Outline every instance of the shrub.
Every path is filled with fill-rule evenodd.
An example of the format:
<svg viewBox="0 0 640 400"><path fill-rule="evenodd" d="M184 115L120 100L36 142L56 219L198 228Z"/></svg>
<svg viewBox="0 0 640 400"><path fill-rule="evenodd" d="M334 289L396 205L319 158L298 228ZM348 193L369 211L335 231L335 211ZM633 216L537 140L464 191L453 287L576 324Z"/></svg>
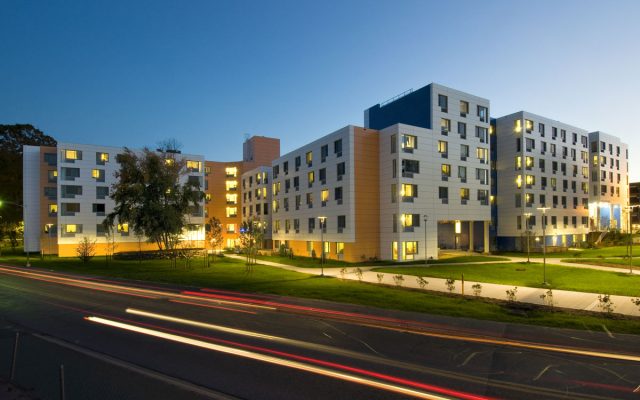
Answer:
<svg viewBox="0 0 640 400"><path fill-rule="evenodd" d="M342 268L341 268L339 272L342 280L344 280L345 274L347 273L347 269L348 268L344 267Z"/></svg>
<svg viewBox="0 0 640 400"><path fill-rule="evenodd" d="M355 274L360 282L362 281L363 277L363 272L361 268L359 267L357 267L354 271Z"/></svg>
<svg viewBox="0 0 640 400"><path fill-rule="evenodd" d="M506 290L506 293L507 301L512 302L516 302L517 300L517 292L518 288L516 287L515 287L512 289Z"/></svg>
<svg viewBox="0 0 640 400"><path fill-rule="evenodd" d="M447 278L445 282L447 289L449 292L453 292L455 289L455 280L452 278Z"/></svg>
<svg viewBox="0 0 640 400"><path fill-rule="evenodd" d="M472 285L472 289L474 294L476 297L480 295L481 294L482 286L480 283L475 283L477 284Z"/></svg>
<svg viewBox="0 0 640 400"><path fill-rule="evenodd" d="M598 302L599 302L598 306L602 311L608 313L606 314L611 314L615 308L614 303L613 303L609 294L600 294L598 297Z"/></svg>
<svg viewBox="0 0 640 400"><path fill-rule="evenodd" d="M635 298L631 299L631 302L637 306L639 307L639 311L640 309L640 298Z"/></svg>
<svg viewBox="0 0 640 400"><path fill-rule="evenodd" d="M382 273L377 273L377 279L379 284L381 284L383 280L384 276L384 274Z"/></svg>
<svg viewBox="0 0 640 400"><path fill-rule="evenodd" d="M404 281L404 276L399 274L393 277L393 279L396 285L396 286L401 287Z"/></svg>
<svg viewBox="0 0 640 400"><path fill-rule="evenodd" d="M418 284L422 290L423 289L424 289L427 284L428 286L428 281L426 280L422 277L417 277L416 279Z"/></svg>
<svg viewBox="0 0 640 400"><path fill-rule="evenodd" d="M554 306L553 293L551 289L548 289L547 291L539 296L542 300L545 305L552 307Z"/></svg>

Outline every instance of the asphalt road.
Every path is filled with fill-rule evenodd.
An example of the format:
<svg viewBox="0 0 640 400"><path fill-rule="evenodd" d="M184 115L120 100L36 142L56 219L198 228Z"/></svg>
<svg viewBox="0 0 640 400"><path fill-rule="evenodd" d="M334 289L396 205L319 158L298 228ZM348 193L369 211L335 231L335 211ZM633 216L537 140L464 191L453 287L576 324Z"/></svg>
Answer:
<svg viewBox="0 0 640 400"><path fill-rule="evenodd" d="M511 399L640 399L640 336L565 330L399 312L326 302L271 296L261 296L212 290L99 279L43 271L0 266L0 375L8 377L16 330L21 332L16 360L16 381L44 399L59 399L61 363L64 367L66 399L393 399L399 398L456 399L506 398Z"/></svg>

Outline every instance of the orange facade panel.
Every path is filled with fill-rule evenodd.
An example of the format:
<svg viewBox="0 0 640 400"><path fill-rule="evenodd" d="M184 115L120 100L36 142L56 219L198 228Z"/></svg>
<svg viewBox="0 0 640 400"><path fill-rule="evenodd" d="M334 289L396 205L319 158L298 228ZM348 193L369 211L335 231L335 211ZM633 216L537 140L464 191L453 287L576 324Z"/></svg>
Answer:
<svg viewBox="0 0 640 400"><path fill-rule="evenodd" d="M243 170L243 162L225 162L205 161L205 176L206 184L205 188L206 200L205 206L207 211L206 221L215 216L222 223L223 241L223 247L233 247L238 243L239 237L239 231L242 220L241 177Z"/></svg>

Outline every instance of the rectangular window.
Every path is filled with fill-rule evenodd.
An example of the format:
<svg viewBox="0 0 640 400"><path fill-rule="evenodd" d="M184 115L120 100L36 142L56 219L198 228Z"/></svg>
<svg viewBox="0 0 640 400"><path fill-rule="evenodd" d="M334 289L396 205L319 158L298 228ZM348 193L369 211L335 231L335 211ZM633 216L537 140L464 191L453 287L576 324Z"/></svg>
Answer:
<svg viewBox="0 0 640 400"><path fill-rule="evenodd" d="M450 133L451 127L451 120L443 118L442 117L440 123L441 129L441 133L445 135L447 135L449 131Z"/></svg>
<svg viewBox="0 0 640 400"><path fill-rule="evenodd" d="M460 147L460 153L461 159L462 161L466 161L469 156L469 146L464 144L461 144Z"/></svg>
<svg viewBox="0 0 640 400"><path fill-rule="evenodd" d="M488 114L488 109L489 108L478 105L477 108L477 115L479 118L481 122L488 122L489 115Z"/></svg>
<svg viewBox="0 0 640 400"><path fill-rule="evenodd" d="M315 180L315 176L314 171L309 171L308 174L308 187L312 187L313 184Z"/></svg>
<svg viewBox="0 0 640 400"><path fill-rule="evenodd" d="M418 242L416 241L411 241L409 242L403 242L403 248L404 258L407 260L413 260L418 253Z"/></svg>
<svg viewBox="0 0 640 400"><path fill-rule="evenodd" d="M465 166L458 166L458 177L462 183L466 183L467 181L467 167Z"/></svg>
<svg viewBox="0 0 640 400"><path fill-rule="evenodd" d="M187 160L186 163L186 168L188 173L197 173L201 171L201 162L192 160ZM229 174L227 171L227 176L229 176ZM228 167L227 170L229 169Z"/></svg>
<svg viewBox="0 0 640 400"><path fill-rule="evenodd" d="M447 113L448 111L448 97L444 95L440 94L438 96L438 104L440 108L441 112Z"/></svg>
<svg viewBox="0 0 640 400"><path fill-rule="evenodd" d="M301 158L302 157L298 156L296 157L295 158L295 162L294 160L295 166L295 171L297 172L299 169L301 165Z"/></svg>
<svg viewBox="0 0 640 400"><path fill-rule="evenodd" d="M327 189L325 189L321 191L321 198L322 206L324 207L329 199L329 190Z"/></svg>
<svg viewBox="0 0 640 400"><path fill-rule="evenodd" d="M311 167L312 165L313 159L313 155L312 151L308 151L305 156L306 162L308 167Z"/></svg>
<svg viewBox="0 0 640 400"><path fill-rule="evenodd" d="M337 157L341 157L342 155L342 139L341 139L334 141L334 153L336 156Z"/></svg>
<svg viewBox="0 0 640 400"><path fill-rule="evenodd" d="M460 192L461 204L467 204L467 202L470 198L470 190L467 188L460 188Z"/></svg>
<svg viewBox="0 0 640 400"><path fill-rule="evenodd" d="M344 178L343 177L346 173L345 161L337 164L337 180L340 181Z"/></svg>
<svg viewBox="0 0 640 400"><path fill-rule="evenodd" d="M82 158L82 152L77 150L64 150L64 155L66 163L67 162L73 162L76 160L81 160Z"/></svg>
<svg viewBox="0 0 640 400"><path fill-rule="evenodd" d="M448 179L451 175L451 165L449 164L441 164L441 176L442 180L448 180Z"/></svg>
<svg viewBox="0 0 640 400"><path fill-rule="evenodd" d="M224 196L226 196L226 203L229 205L236 205L237 203L237 194L230 194L228 193Z"/></svg>
<svg viewBox="0 0 640 400"><path fill-rule="evenodd" d="M532 120L525 120L525 129L527 133L531 133L532 132L534 128L534 124Z"/></svg>
<svg viewBox="0 0 640 400"><path fill-rule="evenodd" d="M438 151L441 155L442 158L448 158L448 142L444 141L438 141Z"/></svg>
<svg viewBox="0 0 640 400"><path fill-rule="evenodd" d="M459 121L457 125L458 127L458 133L462 139L466 139L467 127L466 123L460 122Z"/></svg>
<svg viewBox="0 0 640 400"><path fill-rule="evenodd" d="M99 169L93 169L92 172L92 178L94 178L96 182L105 182L105 170Z"/></svg>
<svg viewBox="0 0 640 400"><path fill-rule="evenodd" d="M307 193L306 196L306 203L308 206L308 208L312 208L313 206L313 194L311 193Z"/></svg>
<svg viewBox="0 0 640 400"><path fill-rule="evenodd" d="M93 203L92 206L92 212L99 216L104 216L106 212L106 207L104 203Z"/></svg>
<svg viewBox="0 0 640 400"><path fill-rule="evenodd" d="M237 207L226 207L226 215L228 218L232 218L237 217Z"/></svg>
<svg viewBox="0 0 640 400"><path fill-rule="evenodd" d="M460 116L465 117L466 117L469 112L469 103L466 101L462 101L461 99L460 104Z"/></svg>
<svg viewBox="0 0 640 400"><path fill-rule="evenodd" d="M417 160L411 160L403 159L402 162L402 176L410 178L413 177L413 174L418 174L419 172L419 161Z"/></svg>
<svg viewBox="0 0 640 400"><path fill-rule="evenodd" d="M321 148L321 163L323 163L325 162L327 157L328 157L329 152L328 145L323 145Z"/></svg>
<svg viewBox="0 0 640 400"><path fill-rule="evenodd" d="M338 233L342 233L346 227L346 216L344 215L339 215L337 218L337 229Z"/></svg>
<svg viewBox="0 0 640 400"><path fill-rule="evenodd" d="M344 242L337 242L336 245L336 254L341 255L345 254L344 253Z"/></svg>
<svg viewBox="0 0 640 400"><path fill-rule="evenodd" d="M96 164L99 165L105 165L108 161L109 163L109 155L108 153L100 152L96 152Z"/></svg>
<svg viewBox="0 0 640 400"><path fill-rule="evenodd" d="M105 186L99 186L97 187L96 188L96 199L104 199L109 196L109 188Z"/></svg>
<svg viewBox="0 0 640 400"><path fill-rule="evenodd" d="M57 204L53 203L48 205L48 212L49 216L56 216L58 211L58 207Z"/></svg>
<svg viewBox="0 0 640 400"><path fill-rule="evenodd" d="M83 194L82 186L68 185L62 185L61 188L61 194L62 198L76 198L74 197L79 196Z"/></svg>
<svg viewBox="0 0 640 400"><path fill-rule="evenodd" d="M448 202L448 187L439 187L439 198L442 202L443 204L447 204Z"/></svg>
<svg viewBox="0 0 640 400"><path fill-rule="evenodd" d="M417 185L411 184L402 184L401 187L400 194L403 199L403 201L407 201L408 200L413 201L413 198L416 198L418 194L417 189Z"/></svg>
<svg viewBox="0 0 640 400"><path fill-rule="evenodd" d="M236 191L238 186L238 182L235 180L227 180L225 183L226 190L229 191Z"/></svg>
<svg viewBox="0 0 640 400"><path fill-rule="evenodd" d="M412 153L414 151L413 150L417 149L417 137L413 135L411 135L403 134L401 138L402 140L401 147L405 153L406 152Z"/></svg>
<svg viewBox="0 0 640 400"><path fill-rule="evenodd" d="M390 153L392 154L396 153L397 137L395 134L390 136Z"/></svg>
<svg viewBox="0 0 640 400"><path fill-rule="evenodd" d="M343 196L343 191L342 187L336 187L334 190L334 198L337 202L337 204L342 204Z"/></svg>
<svg viewBox="0 0 640 400"><path fill-rule="evenodd" d="M322 185L326 184L326 168L321 168L319 171L319 179Z"/></svg>

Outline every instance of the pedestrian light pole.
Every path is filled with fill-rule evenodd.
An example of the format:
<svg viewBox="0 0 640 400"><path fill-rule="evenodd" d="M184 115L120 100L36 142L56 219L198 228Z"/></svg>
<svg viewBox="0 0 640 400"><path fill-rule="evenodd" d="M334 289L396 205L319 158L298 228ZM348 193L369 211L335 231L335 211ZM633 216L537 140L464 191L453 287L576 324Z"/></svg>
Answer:
<svg viewBox="0 0 640 400"><path fill-rule="evenodd" d="M320 223L321 241L321 276L324 276L324 259L325 255L324 236L324 228L326 220L326 217L322 216L321 216L319 217L318 218Z"/></svg>
<svg viewBox="0 0 640 400"><path fill-rule="evenodd" d="M631 222L631 218L634 208L640 208L640 205L630 205L624 207L628 214L628 218L629 240L629 273L632 274L633 272L633 231Z"/></svg>
<svg viewBox="0 0 640 400"><path fill-rule="evenodd" d="M525 219L525 225L527 241L527 263L530 263L530 233L529 218L531 217L532 213L528 212L524 213Z"/></svg>
<svg viewBox="0 0 640 400"><path fill-rule="evenodd" d="M427 229L428 215L425 214L423 220L424 220L424 224L425 242L425 265L429 264L428 263L428 253L427 248L428 250L427 233Z"/></svg>
<svg viewBox="0 0 640 400"><path fill-rule="evenodd" d="M17 206L22 207L23 211L23 219L25 223L24 224L26 227L26 222L27 210L25 206L14 202L0 200L0 206L1 208L3 204L9 204ZM26 267L30 267L31 266L30 261L30 253L28 248L27 237L23 229L23 241L24 249L27 255L27 258Z"/></svg>
<svg viewBox="0 0 640 400"><path fill-rule="evenodd" d="M536 209L541 211L543 215L542 216L543 239L543 285L548 285L548 284L546 280L546 211L550 209L550 207L539 207Z"/></svg>

